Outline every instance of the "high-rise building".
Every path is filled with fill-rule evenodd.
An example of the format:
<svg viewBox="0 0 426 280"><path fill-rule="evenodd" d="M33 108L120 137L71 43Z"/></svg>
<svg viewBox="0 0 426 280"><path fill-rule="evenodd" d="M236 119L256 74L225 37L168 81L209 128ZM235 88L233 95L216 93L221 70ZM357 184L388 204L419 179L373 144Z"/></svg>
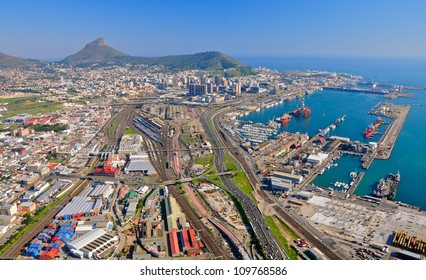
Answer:
<svg viewBox="0 0 426 280"><path fill-rule="evenodd" d="M190 84L189 87L189 96L192 96L203 95L207 93L207 85L205 84L202 85L198 84Z"/></svg>
<svg viewBox="0 0 426 280"><path fill-rule="evenodd" d="M241 85L240 83L236 83L234 87L234 90L236 95L240 95L241 93Z"/></svg>
<svg viewBox="0 0 426 280"><path fill-rule="evenodd" d="M207 77L204 76L200 78L200 83L203 84L207 84Z"/></svg>
<svg viewBox="0 0 426 280"><path fill-rule="evenodd" d="M215 76L214 79L215 83L217 86L222 85L222 78L219 76Z"/></svg>
<svg viewBox="0 0 426 280"><path fill-rule="evenodd" d="M213 93L213 85L214 84L210 83L205 84L207 85L207 93Z"/></svg>

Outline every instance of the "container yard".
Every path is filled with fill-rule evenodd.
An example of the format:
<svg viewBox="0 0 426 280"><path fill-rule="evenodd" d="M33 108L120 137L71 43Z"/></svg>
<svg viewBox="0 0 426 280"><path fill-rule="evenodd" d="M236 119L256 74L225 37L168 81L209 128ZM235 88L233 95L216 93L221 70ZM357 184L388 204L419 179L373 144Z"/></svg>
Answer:
<svg viewBox="0 0 426 280"><path fill-rule="evenodd" d="M55 220L45 229L40 232L30 243L26 250L23 254L25 256L42 260L51 260L56 258L61 251L64 246L69 243L69 242L75 233L76 223L69 220Z"/></svg>
<svg viewBox="0 0 426 280"><path fill-rule="evenodd" d="M392 241L392 245L398 247L409 250L409 251L421 254L426 256L426 241L423 239L416 236L412 236L406 232L402 231L398 231L400 232L395 232Z"/></svg>

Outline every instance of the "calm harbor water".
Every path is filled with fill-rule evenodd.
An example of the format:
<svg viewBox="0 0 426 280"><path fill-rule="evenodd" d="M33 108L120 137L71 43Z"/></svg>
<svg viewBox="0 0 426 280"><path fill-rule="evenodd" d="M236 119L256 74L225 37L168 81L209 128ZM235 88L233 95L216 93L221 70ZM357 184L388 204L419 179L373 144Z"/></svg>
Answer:
<svg viewBox="0 0 426 280"><path fill-rule="evenodd" d="M378 181L389 173L394 173L399 170L401 174L401 182L398 189L396 200L421 207L426 210L426 127L424 123L426 119L426 106L419 106L415 104L426 104L426 90L407 90L414 94L414 99L400 98L391 103L413 105L399 136L389 160L375 160L354 193L361 195L370 194ZM281 70L324 70L361 75L367 79L383 83L411 86L426 87L426 59L380 58L342 58L308 57L239 57L242 61L253 67L259 66ZM290 123L285 127L281 126L280 131L301 132L306 132L311 136L318 133L318 129L324 128L342 116L347 115L346 120L329 134L348 137L352 140L358 140L362 142L377 141L381 135L376 136L371 140L365 139L362 134L365 128L377 118L366 113L378 102L388 100L379 95L328 90L324 90L305 97L305 104L312 109L312 116L307 119L292 118ZM345 182L349 180L349 171L361 171L359 157L345 157L338 161L338 167L333 167L317 178L315 183L326 187L330 186L331 182L340 181ZM302 102L297 99L264 109L239 118L243 120L264 123L300 106ZM385 124L379 131L387 129Z"/></svg>

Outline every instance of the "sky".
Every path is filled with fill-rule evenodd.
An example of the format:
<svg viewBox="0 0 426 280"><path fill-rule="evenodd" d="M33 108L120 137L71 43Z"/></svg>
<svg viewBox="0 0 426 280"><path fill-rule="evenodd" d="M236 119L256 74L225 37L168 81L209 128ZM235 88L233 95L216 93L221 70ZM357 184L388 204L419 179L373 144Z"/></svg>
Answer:
<svg viewBox="0 0 426 280"><path fill-rule="evenodd" d="M110 46L127 54L138 56L155 56L193 53L207 51L220 51L230 55L268 56L283 55L358 56L426 56L426 1L422 0L405 1L401 0L286 0L227 0L183 0L179 1L151 0L132 1L128 0L112 1L106 0L74 1L54 0L26 1L22 0L4 1L0 1L0 52L15 56L38 59L61 59L81 49L88 43L102 36Z"/></svg>

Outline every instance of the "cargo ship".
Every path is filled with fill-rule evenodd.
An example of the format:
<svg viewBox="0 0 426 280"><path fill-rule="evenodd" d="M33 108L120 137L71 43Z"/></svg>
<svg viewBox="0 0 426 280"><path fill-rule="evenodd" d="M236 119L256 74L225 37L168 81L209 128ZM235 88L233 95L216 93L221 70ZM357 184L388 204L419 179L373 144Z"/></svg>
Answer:
<svg viewBox="0 0 426 280"><path fill-rule="evenodd" d="M311 109L307 107L305 107L304 98L302 95L302 107L300 108L298 108L293 111L293 115L297 117L302 117L306 118L310 116L311 114Z"/></svg>
<svg viewBox="0 0 426 280"><path fill-rule="evenodd" d="M368 138L372 138L376 133L376 129L375 129L374 125L370 125L363 133L364 137Z"/></svg>
<svg viewBox="0 0 426 280"><path fill-rule="evenodd" d="M400 179L400 175L399 171L395 174L389 173L385 179L383 178L380 180L375 189L373 192L373 196L381 198L386 198L389 200L394 200L396 195L398 184L399 186Z"/></svg>

